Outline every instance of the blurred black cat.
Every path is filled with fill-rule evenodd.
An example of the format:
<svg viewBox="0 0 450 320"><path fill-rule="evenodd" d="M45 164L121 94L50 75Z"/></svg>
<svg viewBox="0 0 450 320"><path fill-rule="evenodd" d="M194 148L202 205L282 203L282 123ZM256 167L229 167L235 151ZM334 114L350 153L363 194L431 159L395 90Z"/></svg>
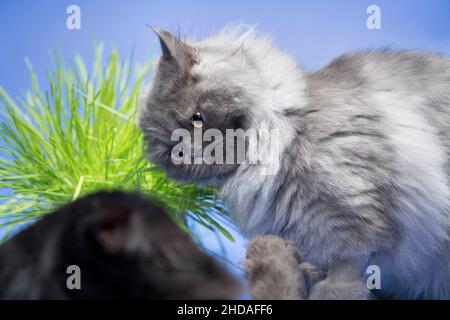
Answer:
<svg viewBox="0 0 450 320"><path fill-rule="evenodd" d="M18 234L0 246L0 299L202 299L224 299L233 298L240 290L235 278L211 258L198 249L189 236L180 230L161 208L139 194L120 192L100 192L80 199L59 209ZM68 287L68 278L72 276L72 270L79 267L80 289Z"/></svg>

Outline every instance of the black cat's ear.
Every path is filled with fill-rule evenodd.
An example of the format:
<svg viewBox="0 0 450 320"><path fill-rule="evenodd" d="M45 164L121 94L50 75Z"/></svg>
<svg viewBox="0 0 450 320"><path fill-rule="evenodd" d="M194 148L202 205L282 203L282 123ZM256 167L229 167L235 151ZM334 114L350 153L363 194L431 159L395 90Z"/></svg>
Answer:
<svg viewBox="0 0 450 320"><path fill-rule="evenodd" d="M160 42L163 58L168 60L175 61L182 65L191 66L196 62L195 54L196 52L195 48L189 45L168 31L164 30L160 28L156 28L152 27L153 31L157 34Z"/></svg>
<svg viewBox="0 0 450 320"><path fill-rule="evenodd" d="M117 255L129 253L132 254L136 253L147 254L151 252L151 245L148 239L148 229L142 215L127 209L120 209L109 212L98 221L94 227L94 239L102 250L107 255Z"/></svg>

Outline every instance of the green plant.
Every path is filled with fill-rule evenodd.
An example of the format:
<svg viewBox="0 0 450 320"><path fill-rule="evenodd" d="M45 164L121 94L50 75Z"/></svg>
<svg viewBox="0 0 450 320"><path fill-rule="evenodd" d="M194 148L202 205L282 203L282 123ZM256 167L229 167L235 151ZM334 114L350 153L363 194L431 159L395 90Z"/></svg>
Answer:
<svg viewBox="0 0 450 320"><path fill-rule="evenodd" d="M31 64L27 61L31 76L31 89L16 103L0 86L0 100L3 106L0 110L3 120L0 125L0 189L7 189L10 195L0 198L0 226L13 230L18 224L34 220L50 212L56 207L83 194L106 189L137 190L150 194L165 206L179 225L188 232L187 216L212 230L218 230L233 241L231 234L212 217L223 210L221 204L216 198L214 189L197 187L191 184L180 184L170 180L162 171L147 161L142 135L135 121L137 99L145 79L151 70L151 62L133 68L132 60L125 62L120 60L117 50L112 52L107 61L103 61L102 46L97 46L95 60L91 73L78 55L70 68L65 67L61 59L57 59L55 70L48 75L49 90L42 90Z"/></svg>

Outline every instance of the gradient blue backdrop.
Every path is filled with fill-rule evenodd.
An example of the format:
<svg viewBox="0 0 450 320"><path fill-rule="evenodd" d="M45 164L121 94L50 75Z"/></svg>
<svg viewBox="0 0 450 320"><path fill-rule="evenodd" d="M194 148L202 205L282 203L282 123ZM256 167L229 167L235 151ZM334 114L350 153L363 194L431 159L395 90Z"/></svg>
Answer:
<svg viewBox="0 0 450 320"><path fill-rule="evenodd" d="M146 24L172 29L186 36L201 37L212 33L229 23L257 24L261 32L271 34L277 45L294 55L307 70L316 69L343 52L352 50L384 47L418 49L436 51L450 55L450 1L446 0L346 1L331 0L313 1L168 1L131 0L127 1L93 0L52 1L48 0L32 1L0 0L0 84L15 98L29 86L28 72L24 63L24 57L29 57L41 79L44 79L50 65L51 55L55 47L59 48L63 56L70 59L76 51L88 62L92 62L94 41L104 42L106 51L115 46L126 58L134 45L136 59L143 62L151 48L156 48L156 38ZM381 7L382 30L368 30L366 26L366 9L371 3ZM81 30L67 30L66 25L66 9L71 3L81 7ZM230 260L237 262L244 256L244 240L239 237L237 243L231 244L224 240ZM213 251L219 251L220 246L211 233L202 232L204 240Z"/></svg>

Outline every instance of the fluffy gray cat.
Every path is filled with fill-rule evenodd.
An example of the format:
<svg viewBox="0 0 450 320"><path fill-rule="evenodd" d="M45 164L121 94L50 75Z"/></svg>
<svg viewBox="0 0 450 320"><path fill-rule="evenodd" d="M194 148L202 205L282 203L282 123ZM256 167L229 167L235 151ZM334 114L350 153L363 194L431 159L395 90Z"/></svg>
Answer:
<svg viewBox="0 0 450 320"><path fill-rule="evenodd" d="M327 272L327 277L312 287L309 299L370 298L372 293L366 287L365 273L367 266L376 264L381 270L381 288L377 294L389 298L450 298L449 200L450 156L450 60L436 54L405 51L375 51L344 54L320 70L311 73L303 71L292 57L274 47L268 38L255 36L252 30L242 32L237 29L228 29L201 41L184 41L164 30L157 29L162 48L162 54L149 87L141 99L139 121L147 141L150 159L165 169L172 178L220 186L221 195L244 231L249 235L274 234L293 242L305 260ZM237 163L229 164L196 164L174 163L170 152L176 144L171 138L172 131L179 128L194 131L193 123L208 129L259 129L262 125L280 132L278 153L267 152L270 161L280 163L273 175L261 174L262 164ZM227 154L234 150L223 141L214 142L223 144ZM270 145L263 138L261 150L270 150Z"/></svg>

